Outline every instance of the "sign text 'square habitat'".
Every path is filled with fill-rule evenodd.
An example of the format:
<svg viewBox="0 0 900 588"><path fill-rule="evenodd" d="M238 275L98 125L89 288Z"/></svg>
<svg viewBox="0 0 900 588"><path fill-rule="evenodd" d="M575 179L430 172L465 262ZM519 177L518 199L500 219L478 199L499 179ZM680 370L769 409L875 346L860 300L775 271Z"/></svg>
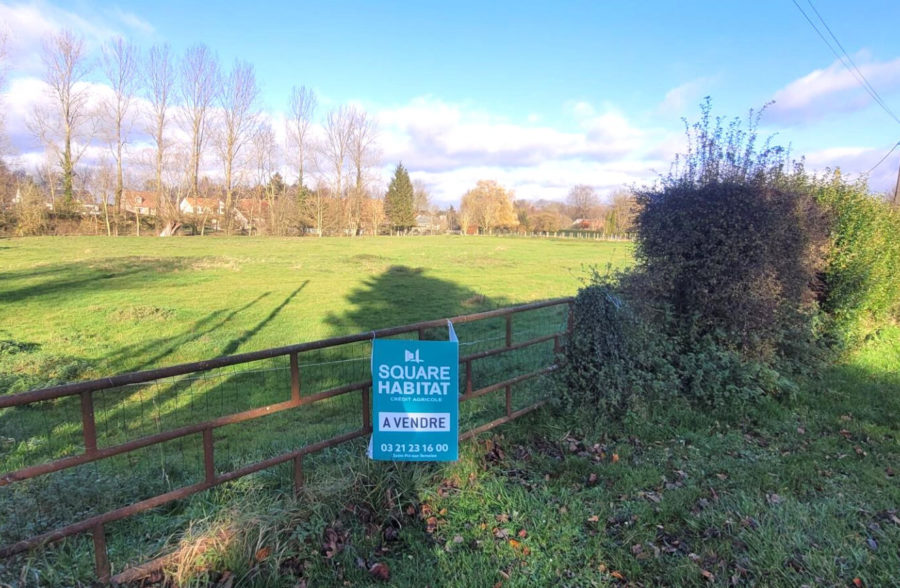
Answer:
<svg viewBox="0 0 900 588"><path fill-rule="evenodd" d="M408 461L454 461L458 459L459 382L458 371L459 344L455 341L426 341L377 339L373 341L372 362L373 433L371 443L371 456L377 460Z"/></svg>

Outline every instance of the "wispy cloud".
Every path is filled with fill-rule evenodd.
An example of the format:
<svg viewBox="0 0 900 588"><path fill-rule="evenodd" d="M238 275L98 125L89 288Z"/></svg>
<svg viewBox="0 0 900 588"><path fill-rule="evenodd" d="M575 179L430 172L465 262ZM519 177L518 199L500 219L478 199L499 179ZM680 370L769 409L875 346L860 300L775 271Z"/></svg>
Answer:
<svg viewBox="0 0 900 588"><path fill-rule="evenodd" d="M850 71L836 60L826 68L815 70L780 89L773 96L775 103L768 113L770 120L784 124L807 124L821 120L833 114L854 112L869 107L874 102ZM863 61L866 55L860 54L854 59L863 75L889 104L895 104L893 111L900 112L900 106L895 98L900 87L900 58L885 62Z"/></svg>
<svg viewBox="0 0 900 588"><path fill-rule="evenodd" d="M585 101L571 102L561 106L566 118L554 127L531 118L519 122L463 104L452 104L431 96L422 96L402 106L381 110L377 115L382 131L382 145L386 162L403 161L413 176L426 182L436 193L439 200L455 201L479 179L491 178L505 183L524 198L562 199L572 185L583 183L610 189L626 184L650 179L660 163L641 155L663 140L663 133L656 129L639 127L611 105L597 107Z"/></svg>
<svg viewBox="0 0 900 588"><path fill-rule="evenodd" d="M113 13L119 21L128 29L134 31L138 31L148 36L155 33L155 28L152 24L136 15L133 13L124 11L117 7L116 7Z"/></svg>
<svg viewBox="0 0 900 588"><path fill-rule="evenodd" d="M714 82L714 78L710 77L703 77L689 81L669 90L666 94L663 100L656 109L656 113L665 116L684 116L687 109L691 109L696 110L696 106L704 95L710 95Z"/></svg>
<svg viewBox="0 0 900 588"><path fill-rule="evenodd" d="M147 36L153 34L153 26L134 15L119 9L85 12L85 6L80 6L82 12L76 13L42 0L33 0L29 2L14 3L0 2L0 21L10 33L9 46L9 58L11 63L16 63L16 74L38 74L41 66L40 58L42 46L46 39L64 29L70 30L83 38L88 48L93 49L109 39L119 36L132 38L136 35Z"/></svg>

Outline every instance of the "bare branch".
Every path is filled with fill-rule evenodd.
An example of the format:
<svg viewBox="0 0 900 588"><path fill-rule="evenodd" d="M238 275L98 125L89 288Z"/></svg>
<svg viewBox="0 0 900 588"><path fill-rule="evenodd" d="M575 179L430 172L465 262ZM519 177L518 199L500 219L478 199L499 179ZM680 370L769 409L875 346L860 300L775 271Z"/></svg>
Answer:
<svg viewBox="0 0 900 588"><path fill-rule="evenodd" d="M308 162L310 148L308 132L314 116L318 101L314 91L304 86L299 87L294 86L291 91L290 100L290 118L286 119L287 135L292 146L296 151L296 161L298 165L298 187L302 192L304 185L304 164Z"/></svg>
<svg viewBox="0 0 900 588"><path fill-rule="evenodd" d="M62 172L64 206L71 207L74 202L74 186L75 166L90 142L90 133L87 129L90 116L87 107L87 88L81 83L91 68L85 56L82 39L70 31L64 30L44 43L42 58L45 69L44 78L52 104L49 109L36 107L29 125L33 132L57 158Z"/></svg>
<svg viewBox="0 0 900 588"><path fill-rule="evenodd" d="M114 157L116 166L115 209L117 214L121 213L122 195L124 189L123 168L123 152L132 127L134 118L131 106L137 89L139 52L136 46L118 37L103 47L102 56L103 72L113 91L114 97L102 105L105 121L108 125L107 140Z"/></svg>
<svg viewBox="0 0 900 588"><path fill-rule="evenodd" d="M212 105L215 97L220 75L217 57L207 46L200 44L188 49L182 61L181 68L180 91L183 107L182 123L185 130L190 136L190 153L189 184L190 194L195 197L199 195L199 169L207 137L208 111Z"/></svg>
<svg viewBox="0 0 900 588"><path fill-rule="evenodd" d="M250 63L236 61L228 75L224 79L218 95L218 103L221 109L221 126L216 138L216 144L224 169L226 198L225 202L226 228L231 231L235 180L235 172L239 165L238 157L246 144L250 143L257 128L257 103L259 92L253 67Z"/></svg>
<svg viewBox="0 0 900 588"><path fill-rule="evenodd" d="M145 86L152 116L147 130L156 146L155 167L155 174L157 198L163 217L175 216L175 206L170 206L171 202L164 196L163 177L163 171L166 151L168 147L165 134L168 118L168 112L170 96L175 84L175 75L174 66L168 45L156 45L151 48L146 65L145 75L146 79Z"/></svg>

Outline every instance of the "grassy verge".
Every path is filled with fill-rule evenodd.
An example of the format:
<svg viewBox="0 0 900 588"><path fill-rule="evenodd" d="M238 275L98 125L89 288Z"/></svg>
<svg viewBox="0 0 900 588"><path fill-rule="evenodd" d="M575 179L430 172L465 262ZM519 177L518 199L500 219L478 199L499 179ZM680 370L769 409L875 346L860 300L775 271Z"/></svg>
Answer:
<svg viewBox="0 0 900 588"><path fill-rule="evenodd" d="M582 415L540 415L506 426L497 435L464 445L460 462L448 466L376 463L359 460L357 447L346 447L315 472L306 494L297 502L282 493L288 484L276 474L249 479L209 496L206 506L195 504L190 531L181 538L180 555L167 568L167 580L189 585L232 581L241 585L273 586L376 585L388 576L394 585L424 586L643 585L883 586L896 584L900 567L900 493L895 470L900 460L900 330L893 327L848 360L807 383L792 405L764 404L741 416L700 413L674 402L619 424L597 422ZM22 577L73 581L73 576L58 565L74 547L68 544L27 562ZM230 508L212 508L228 498Z"/></svg>

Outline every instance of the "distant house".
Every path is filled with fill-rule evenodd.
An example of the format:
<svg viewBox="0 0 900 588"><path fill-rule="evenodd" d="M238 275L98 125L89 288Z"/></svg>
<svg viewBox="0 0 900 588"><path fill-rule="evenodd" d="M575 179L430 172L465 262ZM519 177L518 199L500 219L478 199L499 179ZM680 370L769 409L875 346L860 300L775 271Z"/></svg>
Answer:
<svg viewBox="0 0 900 588"><path fill-rule="evenodd" d="M435 222L436 220L433 215L424 214L420 214L415 217L415 225L412 230L419 233L431 233L440 230L440 226Z"/></svg>
<svg viewBox="0 0 900 588"><path fill-rule="evenodd" d="M605 223L605 219L599 218L591 219L579 218L575 220L570 228L576 230L582 230L599 231L603 230Z"/></svg>
<svg viewBox="0 0 900 588"><path fill-rule="evenodd" d="M182 213L190 215L207 215L209 214L220 215L224 213L224 203L221 199L209 198L193 198L187 197L182 199L179 205L179 209Z"/></svg>
<svg viewBox="0 0 900 588"><path fill-rule="evenodd" d="M123 193L123 206L125 211L143 216L158 216L158 200L156 192L144 191L125 190Z"/></svg>
<svg viewBox="0 0 900 588"><path fill-rule="evenodd" d="M246 229L249 227L257 228L260 224L265 224L269 214L269 205L268 201L249 198L244 198L236 201L235 205L234 216L242 229Z"/></svg>

